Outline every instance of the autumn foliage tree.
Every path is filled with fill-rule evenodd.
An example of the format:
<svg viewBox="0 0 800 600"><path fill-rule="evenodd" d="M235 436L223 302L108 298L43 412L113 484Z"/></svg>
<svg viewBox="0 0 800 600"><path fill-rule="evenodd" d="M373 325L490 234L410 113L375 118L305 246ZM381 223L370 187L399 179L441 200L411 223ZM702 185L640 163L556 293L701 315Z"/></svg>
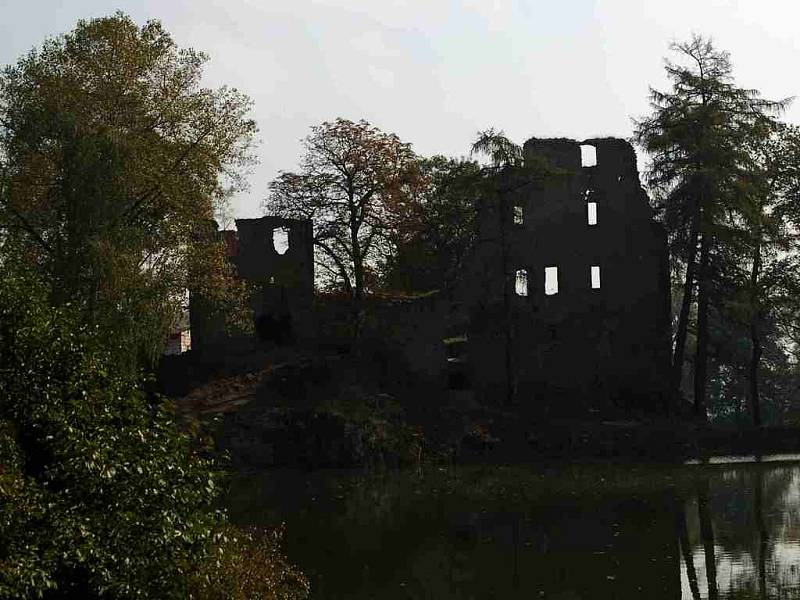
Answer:
<svg viewBox="0 0 800 600"><path fill-rule="evenodd" d="M119 12L114 16L79 22L72 32L49 40L0 73L0 257L22 264L48 283L54 304L78 306L87 322L104 328L109 339L118 340L121 360L136 365L144 357L157 357L189 284L221 302L236 295L221 245L200 234L232 191L244 185L243 176L253 159L250 151L257 126L248 116L251 100L233 88L202 88L201 81L206 55L190 49L179 49L158 21L151 21L141 27Z"/></svg>
<svg viewBox="0 0 800 600"><path fill-rule="evenodd" d="M250 533L236 536L219 507L219 466L201 454L195 442L177 427L174 407L143 382L139 370L164 347L164 334L177 313L189 283L214 302L229 303L237 295L221 245L208 235L214 213L249 163L255 124L246 116L250 101L235 90L201 88L203 54L179 49L157 21L139 27L125 15L116 16L80 22L72 33L49 40L0 74L0 445L0 597L17 599L190 598L307 598L307 582L279 556L276 542ZM260 567L251 570L240 564L244 554Z"/></svg>
<svg viewBox="0 0 800 600"><path fill-rule="evenodd" d="M464 263L473 246L476 232L476 210L483 188L483 177L478 163L472 160L436 156L419 160L421 184L413 202L394 231L394 251L387 259L382 270L383 285L390 289L410 292L452 288L462 275Z"/></svg>
<svg viewBox="0 0 800 600"><path fill-rule="evenodd" d="M417 158L409 144L403 142L394 134L385 133L363 120L355 122L340 118L314 127L303 143L305 151L298 172L282 172L269 186L270 193L264 204L265 211L288 217L309 219L313 222L316 259L322 281L330 287L346 290L358 311L380 262L392 251L392 234L397 224L413 207L413 197L420 180Z"/></svg>

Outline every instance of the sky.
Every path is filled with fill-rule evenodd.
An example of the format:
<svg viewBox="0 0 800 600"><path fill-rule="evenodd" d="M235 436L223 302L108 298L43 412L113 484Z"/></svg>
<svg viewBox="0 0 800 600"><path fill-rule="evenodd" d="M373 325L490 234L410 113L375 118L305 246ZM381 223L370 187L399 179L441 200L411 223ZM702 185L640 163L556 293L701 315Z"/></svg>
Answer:
<svg viewBox="0 0 800 600"><path fill-rule="evenodd" d="M580 139L604 135L628 138L632 133L632 119L648 114L648 87L665 88L664 61L672 41L685 41L694 33L711 36L718 48L730 51L738 85L760 90L770 100L800 94L800 37L796 33L800 3L793 0L119 0L0 0L0 64L12 63L46 38L72 30L78 19L104 16L121 9L139 23L158 18L181 47L192 47L210 54L205 84L211 87L228 85L246 93L254 100L253 116L259 125L258 165L249 176L250 189L232 199L235 217L260 217L269 182L280 172L296 169L302 153L301 141L314 125L337 118L362 119L411 143L419 155L465 156L478 131L494 126L520 144L530 137L564 136ZM800 123L800 101L784 115L789 122Z"/></svg>

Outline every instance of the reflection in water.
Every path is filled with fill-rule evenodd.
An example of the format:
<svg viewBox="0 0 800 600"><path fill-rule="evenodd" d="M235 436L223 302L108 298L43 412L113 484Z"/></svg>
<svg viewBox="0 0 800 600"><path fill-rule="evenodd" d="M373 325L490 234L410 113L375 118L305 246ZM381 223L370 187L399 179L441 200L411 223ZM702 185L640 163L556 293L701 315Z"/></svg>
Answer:
<svg viewBox="0 0 800 600"><path fill-rule="evenodd" d="M708 490L709 485L707 480L703 481L697 492L697 502L701 536L705 561L708 595L709 600L718 600L717 585L717 574L714 541L714 536L709 509Z"/></svg>
<svg viewBox="0 0 800 600"><path fill-rule="evenodd" d="M763 487L764 483L763 471L759 470L756 474L756 480L754 488L754 499L753 504L754 520L757 525L759 539L758 562L759 596L762 600L766 598L766 564L767 534L763 516Z"/></svg>
<svg viewBox="0 0 800 600"><path fill-rule="evenodd" d="M745 599L800 598L800 530L798 523L800 488L800 470L797 466L769 467L761 464L708 473L704 485L695 495L686 497L685 505L687 512L696 507L698 513L697 520L687 519L689 525L687 533L693 552L681 555L681 585L683 598L697 598L698 590L707 589L699 598L726 598ZM700 563L702 567L695 569L692 563Z"/></svg>
<svg viewBox="0 0 800 600"><path fill-rule="evenodd" d="M596 598L745 599L800 598L800 465L734 464L713 466L657 467L462 468L409 473L325 473L273 472L235 481L228 500L233 518L242 524L268 524L287 521L287 553L311 578L315 598L529 598L584 599Z"/></svg>
<svg viewBox="0 0 800 600"><path fill-rule="evenodd" d="M694 560L692 554L692 549L689 540L684 503L680 502L677 507L677 530L685 574L688 581L692 600L699 600L700 595L696 572L694 566Z"/></svg>

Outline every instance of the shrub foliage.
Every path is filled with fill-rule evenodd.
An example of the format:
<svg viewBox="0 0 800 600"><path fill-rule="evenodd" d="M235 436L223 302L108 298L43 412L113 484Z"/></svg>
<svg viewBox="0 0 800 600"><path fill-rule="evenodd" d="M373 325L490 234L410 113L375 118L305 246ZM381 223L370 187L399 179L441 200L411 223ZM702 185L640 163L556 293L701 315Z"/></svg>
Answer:
<svg viewBox="0 0 800 600"><path fill-rule="evenodd" d="M137 382L118 376L96 332L81 324L69 307L53 308L44 301L45 290L23 277L0 281L0 465L0 595L23 598L57 590L60 597L186 597L181 587L187 573L207 549L222 515L212 508L219 481L210 461L191 454L188 438L177 432L169 404L160 400L150 402Z"/></svg>
<svg viewBox="0 0 800 600"><path fill-rule="evenodd" d="M177 431L169 403L147 396L138 382L117 375L98 333L82 325L69 307L53 308L45 301L46 290L25 278L0 279L0 541L0 598L188 598L217 598L224 583L232 598L304 598L308 583L280 555L275 535L240 534L225 524L224 514L214 508L220 476L210 460L192 454L189 438Z"/></svg>

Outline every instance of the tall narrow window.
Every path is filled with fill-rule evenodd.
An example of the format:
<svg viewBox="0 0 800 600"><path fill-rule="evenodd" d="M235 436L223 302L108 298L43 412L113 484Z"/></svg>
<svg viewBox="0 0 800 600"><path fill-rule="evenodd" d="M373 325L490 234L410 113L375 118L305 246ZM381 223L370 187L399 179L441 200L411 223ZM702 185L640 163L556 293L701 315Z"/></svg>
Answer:
<svg viewBox="0 0 800 600"><path fill-rule="evenodd" d="M278 227L273 230L273 245L276 252L281 255L286 253L289 248L289 232L288 228L282 227Z"/></svg>
<svg viewBox="0 0 800 600"><path fill-rule="evenodd" d="M554 295L558 293L558 267L545 267L545 295Z"/></svg>
<svg viewBox="0 0 800 600"><path fill-rule="evenodd" d="M591 285L592 289L600 289L600 266L591 266Z"/></svg>
<svg viewBox="0 0 800 600"><path fill-rule="evenodd" d="M587 167L596 166L597 162L596 147L591 145L580 145L581 153L581 159L582 167Z"/></svg>
<svg viewBox="0 0 800 600"><path fill-rule="evenodd" d="M522 225L524 222L523 206L514 205L513 210L513 221L515 225Z"/></svg>
<svg viewBox="0 0 800 600"><path fill-rule="evenodd" d="M523 270L516 270L515 287L515 291L518 296L528 296L528 278L527 271L523 269Z"/></svg>
<svg viewBox="0 0 800 600"><path fill-rule="evenodd" d="M588 225L597 225L597 202L588 202L587 205L587 209Z"/></svg>

